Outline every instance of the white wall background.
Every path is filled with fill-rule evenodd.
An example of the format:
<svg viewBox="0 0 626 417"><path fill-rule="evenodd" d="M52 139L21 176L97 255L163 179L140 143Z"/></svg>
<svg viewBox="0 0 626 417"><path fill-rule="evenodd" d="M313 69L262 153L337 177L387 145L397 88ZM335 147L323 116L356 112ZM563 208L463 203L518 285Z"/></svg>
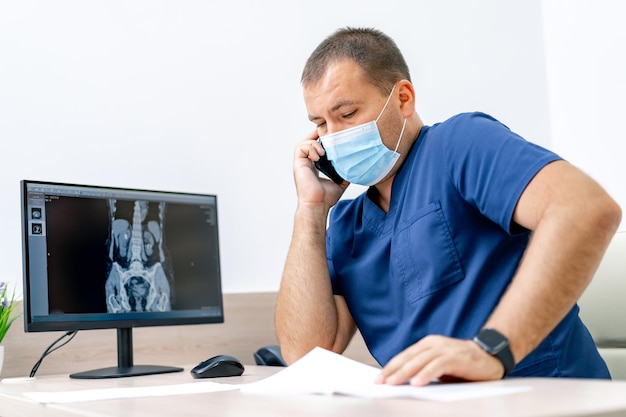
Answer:
<svg viewBox="0 0 626 417"><path fill-rule="evenodd" d="M621 230L626 229L626 27L626 2L619 0L543 0L542 7L544 20L545 38L550 105L551 141L553 149L597 179L620 203L624 212Z"/></svg>
<svg viewBox="0 0 626 417"><path fill-rule="evenodd" d="M582 119L562 108L570 103L570 85L554 86L573 63L572 38L557 38L561 27L577 24L560 11L567 2L552 0L391 0L321 0L311 3L283 0L176 1L172 0L46 0L20 1L0 0L0 263L0 280L13 281L21 291L21 253L19 179L29 179L218 194L223 286L225 292L276 291L289 241L296 200L291 171L293 145L313 127L307 119L299 83L301 68L313 48L336 28L346 26L374 26L394 37L410 65L418 96L418 111L428 125L460 112L478 110L487 111L530 140L551 148L551 134L558 138L558 146L616 190L615 179L625 168L606 168L604 155L616 151L610 144L624 133L615 124L604 127L603 135L585 136L583 151L576 140L568 147L571 132L560 129ZM619 111L609 104L597 108L599 121L605 111L624 119L623 89L621 96L608 96L623 108ZM623 77L624 72L602 67L608 59L598 64L603 77ZM594 88L584 74L573 90L585 83L593 95ZM620 2L590 1L581 4L606 4L609 9ZM544 29L548 35L548 60L544 48ZM590 106L588 96L575 99ZM550 118L550 111L557 114L556 122Z"/></svg>

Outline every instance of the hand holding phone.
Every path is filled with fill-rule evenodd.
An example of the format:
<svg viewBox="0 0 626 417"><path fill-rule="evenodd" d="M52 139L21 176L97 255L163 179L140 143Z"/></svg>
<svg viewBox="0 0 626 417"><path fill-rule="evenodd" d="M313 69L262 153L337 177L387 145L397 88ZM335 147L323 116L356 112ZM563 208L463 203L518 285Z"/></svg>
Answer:
<svg viewBox="0 0 626 417"><path fill-rule="evenodd" d="M316 162L314 164L318 170L324 174L333 181L337 184L342 184L344 180L336 171L327 157L325 153L324 155L320 156L320 159Z"/></svg>

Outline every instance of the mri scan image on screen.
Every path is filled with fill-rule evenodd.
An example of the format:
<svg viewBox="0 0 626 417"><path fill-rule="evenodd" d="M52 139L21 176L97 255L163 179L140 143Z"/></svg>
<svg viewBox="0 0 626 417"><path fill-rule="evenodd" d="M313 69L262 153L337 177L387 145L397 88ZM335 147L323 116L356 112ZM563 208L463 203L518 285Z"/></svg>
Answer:
<svg viewBox="0 0 626 417"><path fill-rule="evenodd" d="M108 270L106 284L106 294L107 312L114 313L140 311L171 311L170 296L171 288L174 277L165 243L164 221L166 204L164 202L154 203L139 200L127 202L109 199L109 208L111 215L111 232L109 238L109 256L111 264ZM132 210L123 210L123 206L132 206Z"/></svg>

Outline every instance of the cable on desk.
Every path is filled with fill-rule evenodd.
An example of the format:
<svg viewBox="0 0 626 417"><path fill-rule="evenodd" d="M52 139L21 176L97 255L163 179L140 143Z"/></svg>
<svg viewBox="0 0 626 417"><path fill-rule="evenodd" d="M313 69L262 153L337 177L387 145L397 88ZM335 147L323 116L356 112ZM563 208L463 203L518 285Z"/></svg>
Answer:
<svg viewBox="0 0 626 417"><path fill-rule="evenodd" d="M44 359L46 357L53 352L58 349L62 347L68 343L74 338L78 331L68 331L61 336L48 346L41 356L32 369L30 373L30 378L34 377L37 371ZM66 337L70 337L65 342L55 347L58 343Z"/></svg>

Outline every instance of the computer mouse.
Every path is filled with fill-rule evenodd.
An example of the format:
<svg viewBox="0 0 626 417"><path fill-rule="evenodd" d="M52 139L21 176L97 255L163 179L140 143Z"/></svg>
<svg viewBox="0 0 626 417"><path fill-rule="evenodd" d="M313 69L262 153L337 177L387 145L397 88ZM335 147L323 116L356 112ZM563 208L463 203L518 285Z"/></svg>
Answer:
<svg viewBox="0 0 626 417"><path fill-rule="evenodd" d="M242 375L244 371L244 367L240 361L234 357L227 355L217 355L206 360L200 363L190 371L191 375L195 378L210 378L234 376L238 376Z"/></svg>

